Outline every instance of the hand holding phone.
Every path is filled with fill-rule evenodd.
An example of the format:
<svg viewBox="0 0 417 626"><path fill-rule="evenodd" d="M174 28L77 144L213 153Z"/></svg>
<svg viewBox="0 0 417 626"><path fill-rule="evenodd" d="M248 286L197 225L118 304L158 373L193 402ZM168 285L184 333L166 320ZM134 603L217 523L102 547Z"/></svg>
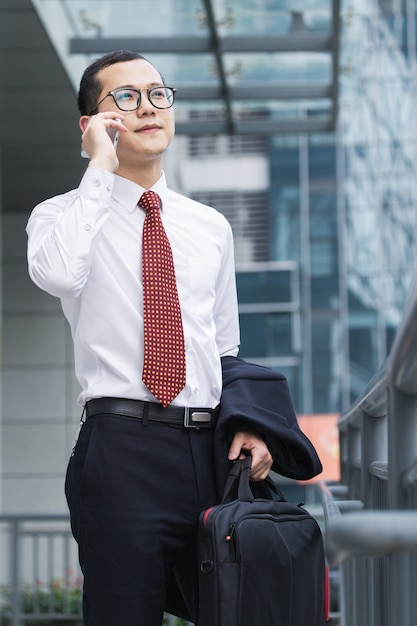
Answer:
<svg viewBox="0 0 417 626"><path fill-rule="evenodd" d="M113 143L114 148L117 149L117 146L119 139L120 132L118 128L110 127L105 129ZM84 158L90 159L90 157L82 148L81 152L81 156ZM121 119L116 119L115 121L119 123L120 123Z"/></svg>

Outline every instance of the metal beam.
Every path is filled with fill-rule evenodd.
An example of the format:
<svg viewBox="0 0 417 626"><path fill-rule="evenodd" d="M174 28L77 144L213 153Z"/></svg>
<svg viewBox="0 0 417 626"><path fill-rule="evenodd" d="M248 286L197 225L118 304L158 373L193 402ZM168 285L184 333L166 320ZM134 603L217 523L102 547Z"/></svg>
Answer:
<svg viewBox="0 0 417 626"><path fill-rule="evenodd" d="M136 50L143 54L151 53L166 54L198 54L205 53L210 54L214 53L212 38L208 37L179 36L175 37L145 37L125 38L121 37L113 38L98 37L94 38L72 38L69 42L71 54L103 54L114 50L125 49ZM218 53L249 53L294 52L332 52L332 36L310 33L295 33L287 36L227 36L216 40L215 44Z"/></svg>
<svg viewBox="0 0 417 626"><path fill-rule="evenodd" d="M215 19L213 6L211 0L202 0L205 8L210 34L210 47L215 57L222 98L224 102L228 133L234 134L234 124L233 113L226 73L220 39L217 28L217 24Z"/></svg>
<svg viewBox="0 0 417 626"><path fill-rule="evenodd" d="M318 98L325 99L333 99L333 86L329 84L316 85L304 84L297 85L285 84L277 85L258 82L260 83L249 83L245 85L233 86L229 86L229 93L232 101L255 101L301 99L313 100ZM183 101L203 101L222 100L223 96L221 88L217 85L196 85L179 85L176 95L176 100Z"/></svg>
<svg viewBox="0 0 417 626"><path fill-rule="evenodd" d="M334 129L331 115L304 119L295 118L274 120L275 119L269 119L235 121L235 127L234 134L241 135L272 135L276 134L321 133L333 132ZM209 120L205 121L199 120L191 120L183 122L176 121L176 135L199 136L208 135L231 134L226 120Z"/></svg>

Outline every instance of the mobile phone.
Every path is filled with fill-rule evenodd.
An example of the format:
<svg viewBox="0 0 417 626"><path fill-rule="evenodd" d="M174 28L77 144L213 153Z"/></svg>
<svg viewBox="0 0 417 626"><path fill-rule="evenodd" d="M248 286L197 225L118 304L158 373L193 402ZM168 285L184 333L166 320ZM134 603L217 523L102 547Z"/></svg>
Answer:
<svg viewBox="0 0 417 626"><path fill-rule="evenodd" d="M113 127L108 127L106 131L111 139L115 148L116 150L119 138L120 133L118 129ZM81 156L88 159L90 158L88 154L83 150L81 150ZM114 121L121 122L119 121L121 120L117 119Z"/></svg>

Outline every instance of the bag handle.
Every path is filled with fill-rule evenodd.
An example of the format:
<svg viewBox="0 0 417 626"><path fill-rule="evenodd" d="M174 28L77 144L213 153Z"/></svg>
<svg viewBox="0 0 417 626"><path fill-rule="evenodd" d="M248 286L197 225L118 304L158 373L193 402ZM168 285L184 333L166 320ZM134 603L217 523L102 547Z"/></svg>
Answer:
<svg viewBox="0 0 417 626"><path fill-rule="evenodd" d="M227 503L236 499L236 484L237 486L237 499L240 501L253 502L255 497L286 502L286 499L280 490L269 476L263 481L252 483L256 496L252 491L249 479L252 461L252 457L249 453L245 458L234 461L230 468L225 486L221 503Z"/></svg>
<svg viewBox="0 0 417 626"><path fill-rule="evenodd" d="M225 486L222 499L222 504L235 500L236 486L236 482L238 487L237 492L238 492L237 496L238 500L249 502L253 501L254 497L249 484L249 476L251 468L252 458L249 454L243 459L239 459L233 462L230 468L227 480Z"/></svg>
<svg viewBox="0 0 417 626"><path fill-rule="evenodd" d="M262 481L254 483L256 497L260 498L267 499L284 502L288 502L282 492L275 483L270 476L266 476L268 477Z"/></svg>

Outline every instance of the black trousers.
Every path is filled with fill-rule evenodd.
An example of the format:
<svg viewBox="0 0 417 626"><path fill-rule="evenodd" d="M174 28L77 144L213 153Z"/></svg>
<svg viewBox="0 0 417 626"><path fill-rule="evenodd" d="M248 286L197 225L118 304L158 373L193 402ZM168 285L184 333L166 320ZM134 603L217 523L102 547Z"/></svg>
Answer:
<svg viewBox="0 0 417 626"><path fill-rule="evenodd" d="M83 426L68 466L65 489L71 516L72 531L79 546L79 558L84 577L83 612L86 626L161 626L167 590L175 577L176 587L181 590L188 620L196 621L198 597L198 565L196 549L197 521L201 510L218 502L214 471L214 429L189 429L152 422L145 425L138 419L113 415L98 415L88 419Z"/></svg>

